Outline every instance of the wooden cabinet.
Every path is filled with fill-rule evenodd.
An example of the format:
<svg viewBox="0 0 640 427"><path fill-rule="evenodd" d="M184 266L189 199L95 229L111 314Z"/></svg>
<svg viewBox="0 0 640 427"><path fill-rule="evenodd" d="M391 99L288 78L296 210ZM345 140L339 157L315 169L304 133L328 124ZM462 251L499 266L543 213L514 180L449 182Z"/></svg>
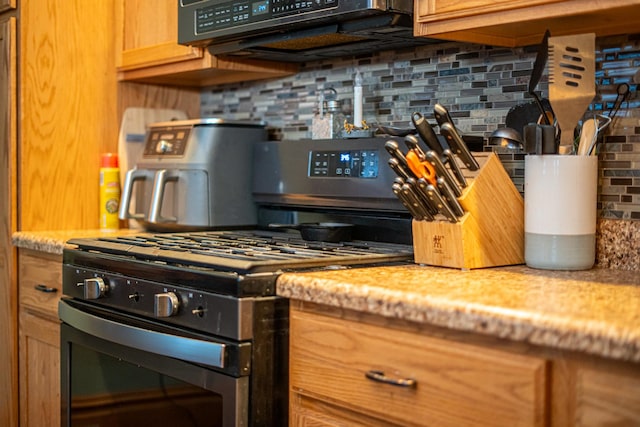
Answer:
<svg viewBox="0 0 640 427"><path fill-rule="evenodd" d="M546 420L547 361L543 358L500 351L441 339L409 331L398 330L346 319L338 319L294 308L291 312L290 335L290 371L291 425L296 426L337 425L458 426L462 425L503 426L543 426Z"/></svg>
<svg viewBox="0 0 640 427"><path fill-rule="evenodd" d="M13 426L17 424L18 404L17 394L18 388L17 351L17 284L15 280L16 268L16 251L10 243L12 233L17 230L16 204L17 198L16 190L17 170L17 86L16 19L0 16L0 344L0 398L0 426ZM2 5L9 4L3 1Z"/></svg>
<svg viewBox="0 0 640 427"><path fill-rule="evenodd" d="M277 77L291 74L297 70L297 66L292 64L250 60L224 59L213 56L205 49L179 45L177 41L177 3L173 0L165 0L150 2L146 0L120 0L118 4L116 34L118 38L118 54L117 63L119 80L196 87Z"/></svg>
<svg viewBox="0 0 640 427"><path fill-rule="evenodd" d="M502 46L517 46L539 44L546 29L550 30L552 36L593 32L599 36L637 32L637 18L640 14L640 3L636 0L613 0L605 2L596 0L476 0L469 1L454 0L417 0L415 4L415 35L460 41Z"/></svg>
<svg viewBox="0 0 640 427"><path fill-rule="evenodd" d="M19 358L20 382L20 427L55 426L60 425L60 325L57 313L57 306L62 290L62 267L61 256L47 254L21 249L19 255Z"/></svg>
<svg viewBox="0 0 640 427"><path fill-rule="evenodd" d="M16 5L16 0L0 0L0 12L2 12L6 10L15 9Z"/></svg>

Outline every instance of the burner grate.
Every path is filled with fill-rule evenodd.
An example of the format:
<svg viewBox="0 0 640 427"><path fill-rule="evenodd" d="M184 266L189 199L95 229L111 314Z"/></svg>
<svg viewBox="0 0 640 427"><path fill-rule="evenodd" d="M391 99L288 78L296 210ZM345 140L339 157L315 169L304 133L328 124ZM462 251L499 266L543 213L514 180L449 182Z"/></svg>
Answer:
<svg viewBox="0 0 640 427"><path fill-rule="evenodd" d="M256 230L251 231L212 231L158 234L143 234L131 236L107 237L92 239L73 239L69 243L77 245L82 250L106 253L150 261L214 267L226 270L230 269L271 271L275 269L330 265L338 263L353 265L381 262L408 260L412 259L413 253L411 246L398 244L362 241L334 243L305 241L292 233Z"/></svg>

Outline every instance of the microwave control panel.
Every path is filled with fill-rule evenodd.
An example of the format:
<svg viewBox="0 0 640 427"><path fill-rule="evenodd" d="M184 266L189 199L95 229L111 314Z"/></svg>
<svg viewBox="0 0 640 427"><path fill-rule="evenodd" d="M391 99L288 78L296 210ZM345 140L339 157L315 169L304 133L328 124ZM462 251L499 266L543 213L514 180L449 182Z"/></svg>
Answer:
<svg viewBox="0 0 640 427"><path fill-rule="evenodd" d="M311 151L309 157L309 177L328 178L377 178L378 174L379 160L378 150L347 150L335 151Z"/></svg>
<svg viewBox="0 0 640 427"><path fill-rule="evenodd" d="M310 12L337 7L340 0L315 0L311 1L291 0L256 0L252 1L229 1L196 9L195 24L196 34L202 34L229 27L259 22L290 15L298 15L306 12Z"/></svg>
<svg viewBox="0 0 640 427"><path fill-rule="evenodd" d="M153 129L147 134L143 156L182 156L185 152L190 132L192 128L191 126L176 126L171 128L161 129Z"/></svg>

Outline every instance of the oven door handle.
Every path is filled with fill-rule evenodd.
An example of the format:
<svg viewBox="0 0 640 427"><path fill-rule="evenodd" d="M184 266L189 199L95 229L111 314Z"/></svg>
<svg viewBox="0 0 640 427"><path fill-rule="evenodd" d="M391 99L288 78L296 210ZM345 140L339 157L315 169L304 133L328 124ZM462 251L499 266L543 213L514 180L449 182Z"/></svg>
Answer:
<svg viewBox="0 0 640 427"><path fill-rule="evenodd" d="M144 351L183 360L220 368L225 368L226 344L205 341L163 333L124 324L93 315L73 307L61 300L58 307L58 313L61 320L74 328L96 337L109 341Z"/></svg>

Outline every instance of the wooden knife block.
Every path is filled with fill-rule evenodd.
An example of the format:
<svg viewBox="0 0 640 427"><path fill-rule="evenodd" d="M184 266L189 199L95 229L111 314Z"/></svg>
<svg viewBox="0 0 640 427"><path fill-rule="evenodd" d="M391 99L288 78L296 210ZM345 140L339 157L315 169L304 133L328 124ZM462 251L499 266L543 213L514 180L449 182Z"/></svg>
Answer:
<svg viewBox="0 0 640 427"><path fill-rule="evenodd" d="M456 223L451 223L445 220L428 222L413 220L413 235L414 257L416 263L437 266L470 269L520 264L524 263L524 201L495 153L478 153L474 155L480 166L479 170L473 172L466 170L468 185L458 199L466 214Z"/></svg>

